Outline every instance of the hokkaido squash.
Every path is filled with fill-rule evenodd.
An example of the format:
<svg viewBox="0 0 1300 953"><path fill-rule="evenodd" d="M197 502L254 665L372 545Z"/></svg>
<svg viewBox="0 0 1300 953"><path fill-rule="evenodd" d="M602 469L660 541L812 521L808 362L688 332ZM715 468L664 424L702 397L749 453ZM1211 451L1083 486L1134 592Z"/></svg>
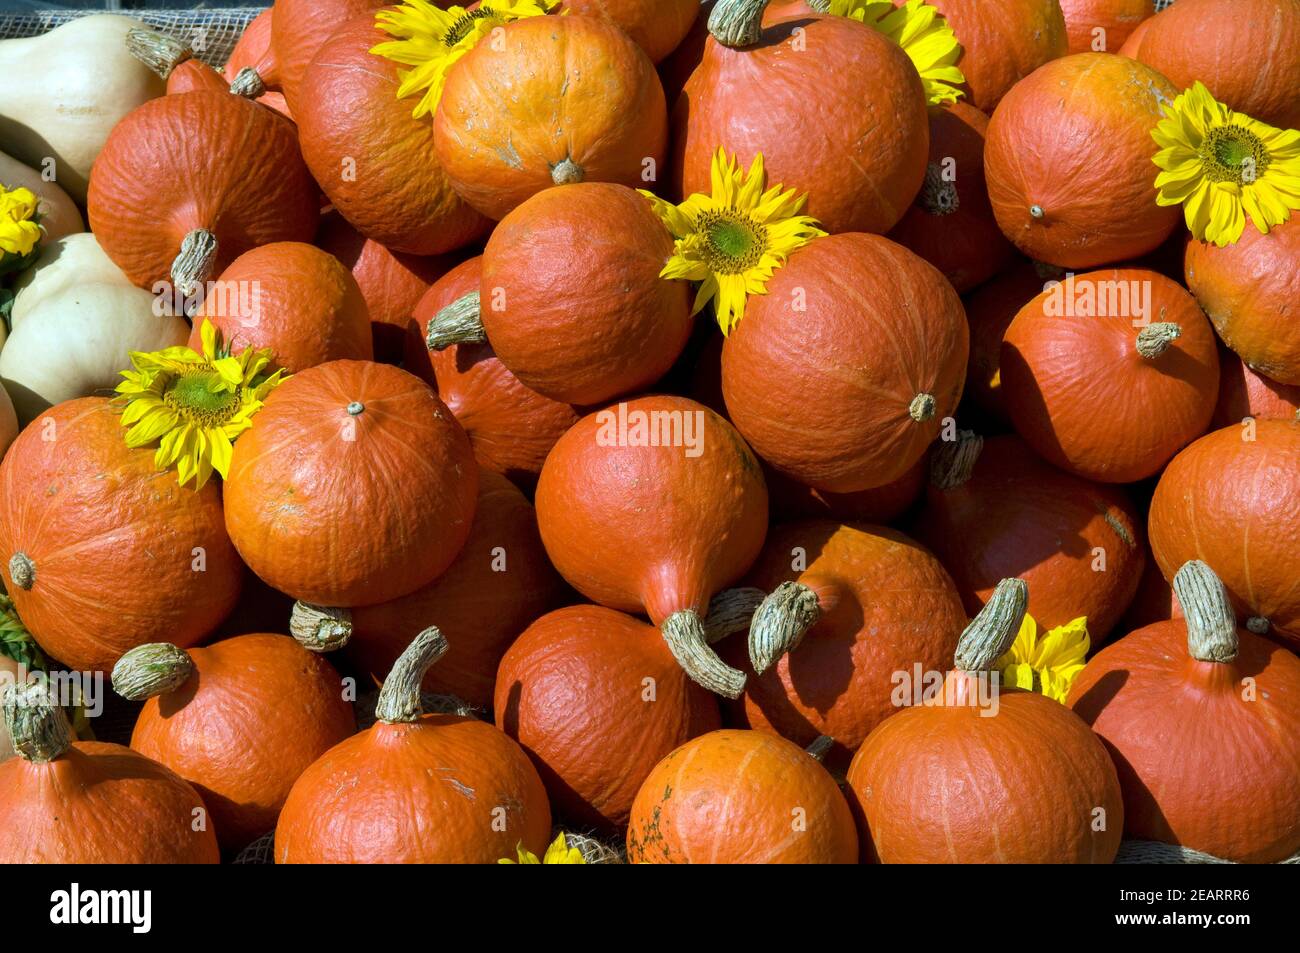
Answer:
<svg viewBox="0 0 1300 953"><path fill-rule="evenodd" d="M763 732L720 729L683 744L657 764L636 795L627 836L628 860L634 864L852 864L858 859L858 839L848 805L832 777L813 756L787 740Z"/></svg>
<svg viewBox="0 0 1300 953"><path fill-rule="evenodd" d="M40 242L42 249L68 235L84 232L85 228L81 213L76 204L57 182L47 181L35 169L0 151L0 186L10 191L20 188L27 188L35 194L39 201L37 208L42 235Z"/></svg>
<svg viewBox="0 0 1300 953"><path fill-rule="evenodd" d="M1169 583L1165 578L1156 559L1148 552L1136 595L1116 627L1116 632L1129 633L1156 622L1183 618L1183 613L1177 597Z"/></svg>
<svg viewBox="0 0 1300 953"><path fill-rule="evenodd" d="M503 477L482 469L473 524L469 538L451 566L428 585L393 601L343 610L324 610L299 603L293 610L292 634L314 651L331 650L343 644L354 669L378 682L417 633L435 624L451 642L447 655L425 676L424 691L452 695L475 707L491 706L496 669L504 652L521 631L560 600L563 585L547 560L538 532L535 512L522 493Z"/></svg>
<svg viewBox="0 0 1300 953"><path fill-rule="evenodd" d="M299 89L312 60L321 49L345 24L361 20L363 14L369 14L373 22L373 13L386 5L382 0L275 0L271 13L271 53L277 65L279 85L292 112L296 115L299 108ZM309 91L302 97L305 103L311 103L314 94Z"/></svg>
<svg viewBox="0 0 1300 953"><path fill-rule="evenodd" d="M9 318L11 329L16 328L37 305L75 285L108 284L131 286L131 282L103 251L92 233L78 232L41 245L37 258L30 266L14 278L12 288L15 296Z"/></svg>
<svg viewBox="0 0 1300 953"><path fill-rule="evenodd" d="M0 842L0 862L62 864L174 864L219 863L219 848L203 803L193 787L162 765L124 746L92 741L74 741L70 724L45 683L6 688L3 700L3 716L19 756L0 764L0 823L13 835Z"/></svg>
<svg viewBox="0 0 1300 953"><path fill-rule="evenodd" d="M187 296L251 248L279 241L311 241L319 212L318 191L300 156L293 125L283 117L241 97L210 89L163 97L134 110L115 127L94 167L88 201L89 222L103 248L136 285L147 288L168 280Z"/></svg>
<svg viewBox="0 0 1300 953"><path fill-rule="evenodd" d="M1199 307L1181 286L1158 273L1139 269L1109 269L1065 278L1025 305L1007 329L1000 354L1001 387L1005 404L1018 433L1047 461L1088 479L1120 484L1154 476L1176 452L1205 431L1213 413L1220 381L1215 336Z"/></svg>
<svg viewBox="0 0 1300 953"><path fill-rule="evenodd" d="M1123 830L1124 808L1116 770L1101 742L1080 717L1050 697L1003 687L991 668L1013 643L1026 609L1025 583L1006 579L959 640L954 669L943 677L942 687L925 704L910 707L879 724L856 754L847 778L861 833L870 855L884 863L1111 863L1118 850Z"/></svg>
<svg viewBox="0 0 1300 953"><path fill-rule="evenodd" d="M494 705L497 726L522 746L537 766L556 810L575 823L608 832L626 827L638 789L660 760L686 741L721 727L716 698L686 676L655 628L625 614L601 606L576 605L546 614L527 627L505 654L498 670Z"/></svg>
<svg viewBox="0 0 1300 953"><path fill-rule="evenodd" d="M175 472L156 470L153 450L126 448L119 410L105 398L90 397L64 402L46 412L21 433L0 465L0 561L4 584L26 626L47 653L75 670L107 671L124 652L138 644L167 640L186 648L199 642L218 625L236 602L242 568L223 524L221 492L215 483L198 490L178 485Z"/></svg>
<svg viewBox="0 0 1300 953"><path fill-rule="evenodd" d="M441 397L468 434L478 463L488 469L504 475L529 491L534 487L548 453L560 437L580 418L571 405L547 398L523 385L504 365L487 342L456 344L441 351L422 350L429 356L426 363ZM445 308L468 294L477 294L481 283L481 257L475 257L457 266L433 284L415 307L414 317L423 338L431 321Z"/></svg>
<svg viewBox="0 0 1300 953"><path fill-rule="evenodd" d="M1135 59L1139 59L1138 52L1146 32L1155 18L1151 17L1140 22L1133 30L1118 50L1118 54Z"/></svg>
<svg viewBox="0 0 1300 953"><path fill-rule="evenodd" d="M1135 60L1101 53L1081 53L1053 61L1014 87L994 113L986 135L985 158L988 192L997 221L1007 237L1029 257L1067 268L1089 268L1137 257L1160 247L1182 219L1178 206L1157 206L1151 160L1159 149L1150 133L1162 116L1161 107L1173 101L1179 90L1159 73Z"/></svg>
<svg viewBox="0 0 1300 953"><path fill-rule="evenodd" d="M1091 52L1119 52L1138 25L1155 15L1155 0L1059 0L1065 18L1070 53Z"/></svg>
<svg viewBox="0 0 1300 953"><path fill-rule="evenodd" d="M1210 318L1222 339L1251 369L1283 384L1300 384L1300 327L1295 319L1297 298L1300 294L1300 225L1290 220L1262 236L1253 225L1245 228L1239 241L1221 248L1211 243L1193 240L1187 244L1185 264L1187 285Z"/></svg>
<svg viewBox="0 0 1300 953"><path fill-rule="evenodd" d="M1227 587L1234 607L1252 632L1269 633L1294 648L1300 646L1300 587L1296 587L1295 502L1300 496L1300 421L1260 420L1251 424L1230 426L1202 437L1175 457L1163 473L1153 496L1148 526L1153 552L1167 580L1187 561L1197 559L1207 562Z"/></svg>
<svg viewBox="0 0 1300 953"><path fill-rule="evenodd" d="M765 473L769 491L773 521L782 521L809 518L831 518L843 522L889 523L903 515L920 497L926 481L927 468L923 457L897 480L871 489L841 494L825 492L808 487L769 469Z"/></svg>
<svg viewBox="0 0 1300 953"><path fill-rule="evenodd" d="M267 9L252 20L241 35L223 69L223 75L228 82L233 82L245 68L255 71L267 91L257 97L257 101L292 119L286 98L280 89L281 83L279 65L272 43L273 9Z"/></svg>
<svg viewBox="0 0 1300 953"><path fill-rule="evenodd" d="M605 20L584 16L551 16L520 19L502 26L499 41L477 44L449 73L434 120L435 154L457 192L484 215L499 220L531 196L551 186L587 182L614 182L634 187L652 185L662 173L667 135L667 113L662 88L649 58L619 28Z"/></svg>
<svg viewBox="0 0 1300 953"><path fill-rule="evenodd" d="M226 523L232 540L249 567L274 588L306 602L328 606L372 605L407 595L432 581L449 566L468 538L479 480L467 436L427 384L398 368L361 361L332 361L296 374L272 393L249 430L236 442L224 490Z"/></svg>
<svg viewBox="0 0 1300 953"><path fill-rule="evenodd" d="M929 135L925 93L916 69L901 48L871 27L844 17L800 17L760 27L766 0L717 0L709 19L710 36L700 64L687 82L673 112L673 189L679 194L710 193L711 162L720 147L746 165L761 151L770 181L808 194L806 213L817 218L829 232L886 232L903 217L923 184ZM853 78L862 74L873 78L865 85Z"/></svg>
<svg viewBox="0 0 1300 953"><path fill-rule="evenodd" d="M590 405L649 387L673 365L692 331L690 284L661 278L660 272L673 251L673 240L647 201L630 188L609 183L584 183L542 190L506 216L494 231L482 256L479 293L459 301L428 323L427 342L434 351L451 344L487 340L504 366L527 388L559 402Z"/></svg>
<svg viewBox="0 0 1300 953"><path fill-rule="evenodd" d="M685 36L672 53L658 64L658 71L665 94L666 101L670 112L680 96L681 92L691 75L701 62L706 44L710 37L708 22L716 0L701 0L699 13ZM774 8L774 4L769 6L767 17Z"/></svg>
<svg viewBox="0 0 1300 953"><path fill-rule="evenodd" d="M1228 349L1220 347L1220 387L1218 400L1211 426L1215 429L1241 423L1248 417L1267 419L1292 419L1300 415L1300 384L1293 385L1281 384L1255 372Z"/></svg>
<svg viewBox="0 0 1300 953"><path fill-rule="evenodd" d="M561 10L570 14L594 17L612 22L623 30L647 55L655 64L667 57L684 38L699 15L701 5L699 0L564 0Z"/></svg>
<svg viewBox="0 0 1300 953"><path fill-rule="evenodd" d="M131 54L155 71L166 83L166 91L168 95L199 90L229 91L229 83L220 71L196 57L193 49L179 39L152 29L133 29L126 34L126 45Z"/></svg>
<svg viewBox="0 0 1300 953"><path fill-rule="evenodd" d="M897 244L875 235L845 234L818 239L792 255L767 283L767 295L749 297L744 318L726 340L722 357L722 388L732 422L760 456L780 472L817 489L843 494L894 482L915 465L959 401L968 355L968 333L960 299L936 268Z"/></svg>
<svg viewBox="0 0 1300 953"><path fill-rule="evenodd" d="M1067 703L1100 735L1115 759L1124 796L1125 828L1130 837L1169 843L1238 863L1275 863L1300 852L1300 804L1294 794L1300 784L1300 661L1291 652L1239 627L1221 582L1204 562L1190 561L1177 571L1173 584L1188 615L1182 620L1159 622L1128 635L1093 657L1076 679Z"/></svg>
<svg viewBox="0 0 1300 953"><path fill-rule="evenodd" d="M190 337L190 348L202 351L201 330L204 317L222 334L223 341L235 354L249 347L271 349L275 365L293 373L330 361L343 359L370 360L373 356L370 320L365 300L351 272L332 255L314 246L295 241L268 244L244 253L226 268L205 298Z"/></svg>
<svg viewBox="0 0 1300 953"><path fill-rule="evenodd" d="M457 196L443 165L435 154L433 132L427 119L413 119L410 101L398 101L399 67L369 50L388 36L376 28L373 13L364 13L345 23L321 48L303 74L301 84L305 94L295 103L291 92L290 100L301 138L303 156L321 188L339 213L362 234L394 251L420 255L439 254L459 248L484 234L490 224ZM291 90L288 64L282 60L287 92ZM302 17L316 14L314 5Z"/></svg>
<svg viewBox="0 0 1300 953"><path fill-rule="evenodd" d="M1180 90L1191 86L1194 81L1201 80L1219 102L1256 119L1284 129L1300 127L1300 3L1295 0L1179 0L1151 20L1136 54L1140 60L1167 76Z"/></svg>
<svg viewBox="0 0 1300 953"><path fill-rule="evenodd" d="M1085 615L1094 645L1103 641L1134 598L1146 558L1144 532L1138 511L1124 489L1090 482L1045 464L1019 437L1008 435L984 440L964 430L957 441L939 443L932 461L932 476L925 502L913 527L917 539L933 550L952 575L968 613L978 613L1002 578L1017 576L1029 584L1029 612L1045 632Z"/></svg>
<svg viewBox="0 0 1300 953"><path fill-rule="evenodd" d="M968 619L957 590L937 558L902 533L869 524L841 524L826 520L808 520L775 527L744 584L772 593L756 611L748 636L734 636L720 645L720 656L743 670L761 673L748 678L744 695L727 709L728 724L777 733L802 746L825 734L835 741L826 760L842 769L875 726L898 711L896 672L942 669L949 661Z"/></svg>
<svg viewBox="0 0 1300 953"><path fill-rule="evenodd" d="M141 645L125 654L112 669L113 690L132 701L146 700L132 731L131 748L173 770L195 787L210 812L221 848L236 851L275 827L277 815L297 777L321 755L356 731L352 706L344 697L344 684L329 663L282 635L248 634L187 651L168 644Z"/></svg>
<svg viewBox="0 0 1300 953"><path fill-rule="evenodd" d="M959 293L965 293L1004 269L1014 259L1014 248L999 229L988 200L984 174L984 140L989 118L970 104L959 101L929 110L929 156L924 183L912 206L889 234L891 239L918 254L939 269Z"/></svg>
<svg viewBox="0 0 1300 953"><path fill-rule="evenodd" d="M557 442L542 470L536 496L539 529L551 562L570 584L590 600L627 613L646 612L690 677L708 689L735 698L744 687L744 674L723 664L706 643L702 617L711 596L747 572L762 547L767 522L767 492L757 460L729 423L702 406L684 398L650 395L584 417Z"/></svg>
<svg viewBox="0 0 1300 953"><path fill-rule="evenodd" d="M428 667L446 650L447 642L435 628L418 635L385 680L376 709L376 724L330 749L300 776L283 807L275 836L275 863L492 863L515 854L517 845L540 856L550 840L551 817L545 789L532 763L515 742L490 725L470 717L422 713L419 686Z"/></svg>

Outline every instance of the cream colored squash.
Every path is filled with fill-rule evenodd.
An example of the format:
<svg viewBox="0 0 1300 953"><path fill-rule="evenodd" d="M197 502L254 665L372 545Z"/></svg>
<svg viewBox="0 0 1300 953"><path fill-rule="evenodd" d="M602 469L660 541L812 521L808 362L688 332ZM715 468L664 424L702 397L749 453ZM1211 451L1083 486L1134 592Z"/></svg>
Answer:
<svg viewBox="0 0 1300 953"><path fill-rule="evenodd" d="M165 81L127 51L124 38L130 29L144 27L138 20L102 13L73 20L39 37L0 40L0 141L9 154L39 171L47 158L54 158L56 182L73 198L84 204L91 166L115 124L132 109L165 92Z"/></svg>
<svg viewBox="0 0 1300 953"><path fill-rule="evenodd" d="M130 285L129 279L105 253L92 233L80 232L43 245L35 262L17 276L13 284L15 298L10 317L10 324L16 329L27 315L45 300L72 286L96 283Z"/></svg>
<svg viewBox="0 0 1300 953"><path fill-rule="evenodd" d="M0 386L0 459L17 436L19 431L17 416L12 402L4 388ZM3 347L5 335L3 321L0 321L0 348Z"/></svg>
<svg viewBox="0 0 1300 953"><path fill-rule="evenodd" d="M43 244L55 241L67 235L85 231L85 224L80 211L75 203L57 183L45 181L37 171L0 151L0 182L6 189L27 188L35 194L40 201L38 206L41 227L44 233Z"/></svg>
<svg viewBox="0 0 1300 953"><path fill-rule="evenodd" d="M130 351L152 351L187 343L190 328L184 318L154 313L155 297L148 292L128 285L96 283L69 287L41 302L13 331L0 356L0 379L13 402L20 423L24 426L50 406L74 398L96 394L109 395L121 380L120 371L130 366Z"/></svg>

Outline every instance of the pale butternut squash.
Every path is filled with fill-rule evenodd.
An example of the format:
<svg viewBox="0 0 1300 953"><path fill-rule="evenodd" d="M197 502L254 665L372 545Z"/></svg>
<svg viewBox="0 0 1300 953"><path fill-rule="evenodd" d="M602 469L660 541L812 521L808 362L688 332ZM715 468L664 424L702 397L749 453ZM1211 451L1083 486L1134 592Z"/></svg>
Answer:
<svg viewBox="0 0 1300 953"><path fill-rule="evenodd" d="M66 235L85 231L85 224L80 211L76 204L57 183L45 180L38 171L0 151L0 184L8 189L27 188L39 198L40 225L44 233L43 244L55 241Z"/></svg>
<svg viewBox="0 0 1300 953"><path fill-rule="evenodd" d="M70 287L89 284L104 284L131 285L130 280L102 249L94 235L84 231L62 237L56 241L43 243L35 262L16 277L13 283L15 298L10 316L10 325L15 328L42 302Z"/></svg>

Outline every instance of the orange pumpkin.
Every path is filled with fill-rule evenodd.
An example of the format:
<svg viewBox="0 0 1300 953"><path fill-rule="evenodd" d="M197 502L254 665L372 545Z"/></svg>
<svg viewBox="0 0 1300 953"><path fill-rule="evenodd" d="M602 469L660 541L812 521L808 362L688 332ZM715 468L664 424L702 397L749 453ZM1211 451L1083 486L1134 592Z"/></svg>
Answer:
<svg viewBox="0 0 1300 953"><path fill-rule="evenodd" d="M420 255L442 254L472 242L486 232L489 222L460 200L435 153L433 135L427 119L413 119L411 100L398 100L399 66L369 50L389 36L375 27L373 13L364 13L340 27L322 47L302 76L302 94L294 105L305 160L333 206L358 232L394 251Z"/></svg>
<svg viewBox="0 0 1300 953"><path fill-rule="evenodd" d="M1177 597L1169 583L1164 577L1157 561L1148 551L1137 593L1116 628L1117 632L1128 633L1156 622L1183 618L1183 613Z"/></svg>
<svg viewBox="0 0 1300 953"><path fill-rule="evenodd" d="M1137 269L1109 269L1065 278L1024 306L1006 331L1000 355L1001 387L1005 404L1019 434L1047 461L1088 479L1120 484L1154 476L1177 451L1204 432L1210 421L1218 393L1219 367L1214 334L1201 310L1182 287L1159 273Z"/></svg>
<svg viewBox="0 0 1300 953"><path fill-rule="evenodd" d="M1067 268L1088 268L1136 257L1160 247L1182 219L1178 206L1158 207L1151 160L1159 149L1150 134L1162 115L1161 106L1172 101L1179 91L1158 72L1132 59L1099 53L1080 53L1050 63L1014 87L994 113L986 134L985 159L989 197L1000 228L1027 256Z"/></svg>
<svg viewBox="0 0 1300 953"><path fill-rule="evenodd" d="M1296 586L1295 509L1300 493L1300 421L1260 420L1251 424L1229 426L1202 437L1175 457L1161 477L1152 500L1148 526L1153 552L1166 578L1171 580L1179 567L1193 559L1206 561L1228 588L1234 606L1252 632L1272 634L1294 648L1300 645L1300 587Z"/></svg>
<svg viewBox="0 0 1300 953"><path fill-rule="evenodd" d="M1280 383L1300 385L1300 328L1295 319L1295 303L1300 293L1300 225L1290 220L1262 236L1252 224L1247 226L1238 242L1221 248L1211 243L1192 240L1187 244L1185 264L1187 285L1210 318L1222 339L1252 369Z"/></svg>
<svg viewBox="0 0 1300 953"><path fill-rule="evenodd" d="M798 17L760 27L765 0L717 0L710 16L710 32L701 63L687 82L673 112L674 150L672 187L679 194L710 193L712 159L719 147L737 155L745 167L761 151L770 181L808 194L806 211L831 232L886 232L904 216L923 183L929 137L925 94L916 69L901 48L870 27L844 17ZM873 77L868 85L857 80L862 74Z"/></svg>
<svg viewBox="0 0 1300 953"><path fill-rule="evenodd" d="M142 645L125 654L113 668L113 690L132 700L146 699L131 736L131 748L176 772L197 788L214 821L218 840L225 850L237 850L274 828L278 813L298 776L321 755L355 731L354 716L341 679L328 663L283 635L249 634L186 651L169 644Z"/></svg>
<svg viewBox="0 0 1300 953"><path fill-rule="evenodd" d="M1300 384L1294 385L1280 384L1255 372L1230 350L1220 347L1220 391L1211 427L1215 429L1241 423L1247 417L1270 419L1293 419L1300 415Z"/></svg>
<svg viewBox="0 0 1300 953"><path fill-rule="evenodd" d="M299 777L285 803L275 833L275 863L491 863L514 855L518 845L540 856L550 839L551 816L545 789L532 763L515 742L490 725L467 716L422 714L419 687L426 670L446 650L447 642L435 628L419 634L399 660L381 689L374 725L331 748Z"/></svg>
<svg viewBox="0 0 1300 953"><path fill-rule="evenodd" d="M690 676L705 687L734 698L744 688L743 674L722 664L706 643L702 617L712 595L745 574L760 551L767 525L767 495L758 461L729 423L702 406L681 397L654 396L635 399L584 417L557 442L543 467L536 494L539 529L551 562L571 585L594 602L625 612L646 612Z"/></svg>
<svg viewBox="0 0 1300 953"><path fill-rule="evenodd" d="M902 476L893 482L869 489L850 493L837 494L813 489L770 470L765 471L774 521L814 518L830 518L844 522L889 523L903 515L919 498L925 485L927 471L923 457Z"/></svg>
<svg viewBox="0 0 1300 953"><path fill-rule="evenodd" d="M580 605L557 610L539 618L522 633L502 659L497 674L495 706L497 727L519 742L537 766L556 809L572 821L608 832L625 826L639 787L660 760L689 739L721 727L715 698L687 677L657 631L646 623L605 607Z"/></svg>
<svg viewBox="0 0 1300 953"><path fill-rule="evenodd" d="M1007 579L961 637L953 669L927 704L910 707L879 724L855 756L847 777L861 832L871 855L884 863L1111 863L1118 850L1123 829L1124 807L1116 770L1101 742L1080 717L1056 701L1039 694L1002 687L990 669L1014 641L1026 608L1025 584Z"/></svg>
<svg viewBox="0 0 1300 953"><path fill-rule="evenodd" d="M1065 18L1070 53L1090 52L1120 52L1124 44L1140 24L1155 15L1155 0L1059 0Z"/></svg>
<svg viewBox="0 0 1300 953"><path fill-rule="evenodd" d="M812 755L787 740L762 732L720 729L687 742L659 762L639 790L632 809L627 838L628 860L632 864L739 863L772 864L849 864L857 861L858 841L850 811L834 780Z"/></svg>
<svg viewBox="0 0 1300 953"><path fill-rule="evenodd" d="M760 456L782 473L817 489L841 494L889 484L913 467L939 432L942 420L956 410L968 357L968 333L960 299L939 272L913 253L879 236L845 233L819 239L792 255L768 283L766 295L749 297L745 316L727 339L722 356L722 388L731 419Z"/></svg>
<svg viewBox="0 0 1300 953"><path fill-rule="evenodd" d="M554 185L582 182L615 182L634 187L653 183L664 160L668 124L663 92L650 59L624 32L608 21L587 16L529 17L504 25L499 42L479 43L449 73L433 123L436 157L456 191L484 215L499 220L531 196Z"/></svg>
<svg viewBox="0 0 1300 953"><path fill-rule="evenodd" d="M272 393L249 430L236 441L225 489L225 520L232 540L248 565L273 587L306 602L329 606L370 605L395 599L428 584L450 565L469 535L479 479L467 436L429 387L413 375L393 367L360 361L333 361L296 374Z"/></svg>
<svg viewBox="0 0 1300 953"><path fill-rule="evenodd" d="M1123 787L1125 828L1130 837L1175 844L1238 863L1280 862L1300 851L1300 802L1294 794L1300 785L1300 658L1238 626L1222 584L1205 563L1189 562L1176 575L1173 583L1188 614L1185 620L1158 622L1129 635L1095 655L1075 680L1067 703L1099 734L1112 754Z"/></svg>
<svg viewBox="0 0 1300 953"><path fill-rule="evenodd" d="M292 119L285 96L280 89L281 84L279 64L272 45L273 9L266 9L252 20L241 35L223 69L224 78L229 82L233 82L243 68L254 69L268 90L256 100Z"/></svg>
<svg viewBox="0 0 1300 953"><path fill-rule="evenodd" d="M1126 56L1135 59L1139 58L1138 51L1147 31L1155 18L1151 17L1140 22L1121 46L1118 51L1119 55Z"/></svg>
<svg viewBox="0 0 1300 953"><path fill-rule="evenodd" d="M73 669L107 671L124 651L143 643L169 640L184 647L198 643L214 629L237 601L242 567L223 525L221 491L214 482L198 491L178 484L175 472L156 470L153 450L126 448L119 410L103 398L84 398L61 403L34 420L12 444L0 468L0 574L20 616L46 652Z"/></svg>
<svg viewBox="0 0 1300 953"><path fill-rule="evenodd" d="M700 13L700 0L563 0L562 9L570 14L589 16L607 20L618 26L656 63L664 59L674 50L687 34Z"/></svg>
<svg viewBox="0 0 1300 953"><path fill-rule="evenodd" d="M271 52L277 65L279 84L292 111L298 113L299 88L312 60L331 37L347 23L362 19L363 14L369 14L373 23L373 14L387 4L382 0L275 0L271 14ZM310 104L314 95L310 90L301 99Z"/></svg>

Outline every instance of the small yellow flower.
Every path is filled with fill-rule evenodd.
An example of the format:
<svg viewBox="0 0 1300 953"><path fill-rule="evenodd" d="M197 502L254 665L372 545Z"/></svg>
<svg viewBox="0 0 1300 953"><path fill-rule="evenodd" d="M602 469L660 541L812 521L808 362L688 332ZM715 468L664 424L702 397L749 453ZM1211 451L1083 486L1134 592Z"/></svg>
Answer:
<svg viewBox="0 0 1300 953"><path fill-rule="evenodd" d="M1261 234L1288 220L1293 210L1300 209L1300 131L1279 129L1232 110L1216 100L1199 80L1175 99L1151 134L1161 148L1152 161L1162 170L1156 177L1157 203L1163 206L1183 204L1186 222L1194 237L1222 247L1240 240L1247 215Z"/></svg>
<svg viewBox="0 0 1300 953"><path fill-rule="evenodd" d="M1077 675L1083 669L1090 644L1085 617L1077 618L1048 632L1040 640L1037 623L1027 613L1012 648L996 664L1005 684L1042 694L1059 702L1064 702Z"/></svg>
<svg viewBox="0 0 1300 953"><path fill-rule="evenodd" d="M196 491L206 483L214 470L224 478L228 473L234 439L251 426L251 420L270 392L287 378L282 370L270 371L271 350L248 348L235 357L222 344L214 326L205 318L201 329L202 355L182 345L150 353L132 352L130 356L134 369L121 372L125 380L116 387L117 400L125 404L121 419L128 430L125 438L128 447L141 447L160 440L154 462L160 470L176 465L181 486L194 478Z"/></svg>
<svg viewBox="0 0 1300 953"><path fill-rule="evenodd" d="M42 235L38 220L39 198L28 189L22 187L10 190L0 183L0 259L10 256L21 259L32 252Z"/></svg>
<svg viewBox="0 0 1300 953"><path fill-rule="evenodd" d="M548 847L543 858L539 860L537 856L524 848L520 842L516 849L518 859L501 858L497 863L502 864L585 864L586 862L578 848L568 847L565 833L560 833Z"/></svg>
<svg viewBox="0 0 1300 953"><path fill-rule="evenodd" d="M397 98L403 99L424 89L424 94L413 110L413 116L417 119L436 110L448 73L453 65L496 28L517 19L548 14L559 0L484 0L474 11L454 5L442 10L425 0L403 0L399 6L376 13L376 26L397 39L375 45L369 52L413 69L401 71Z"/></svg>
<svg viewBox="0 0 1300 953"><path fill-rule="evenodd" d="M765 294L767 282L792 252L824 234L814 218L799 214L807 198L779 185L765 191L766 179L761 152L755 156L748 173L743 172L735 155L730 158L719 148L713 157L711 170L712 196L695 193L677 206L640 189L675 239L675 251L660 273L660 277L701 282L692 313L714 300L717 318L725 335L743 318L747 294Z"/></svg>
<svg viewBox="0 0 1300 953"><path fill-rule="evenodd" d="M829 10L831 14L855 19L881 32L900 46L916 66L924 85L928 104L932 106L956 101L964 94L959 87L965 84L965 76L956 65L962 54L962 49L952 29L938 11L923 0L908 0L901 8L886 0L831 0Z"/></svg>

